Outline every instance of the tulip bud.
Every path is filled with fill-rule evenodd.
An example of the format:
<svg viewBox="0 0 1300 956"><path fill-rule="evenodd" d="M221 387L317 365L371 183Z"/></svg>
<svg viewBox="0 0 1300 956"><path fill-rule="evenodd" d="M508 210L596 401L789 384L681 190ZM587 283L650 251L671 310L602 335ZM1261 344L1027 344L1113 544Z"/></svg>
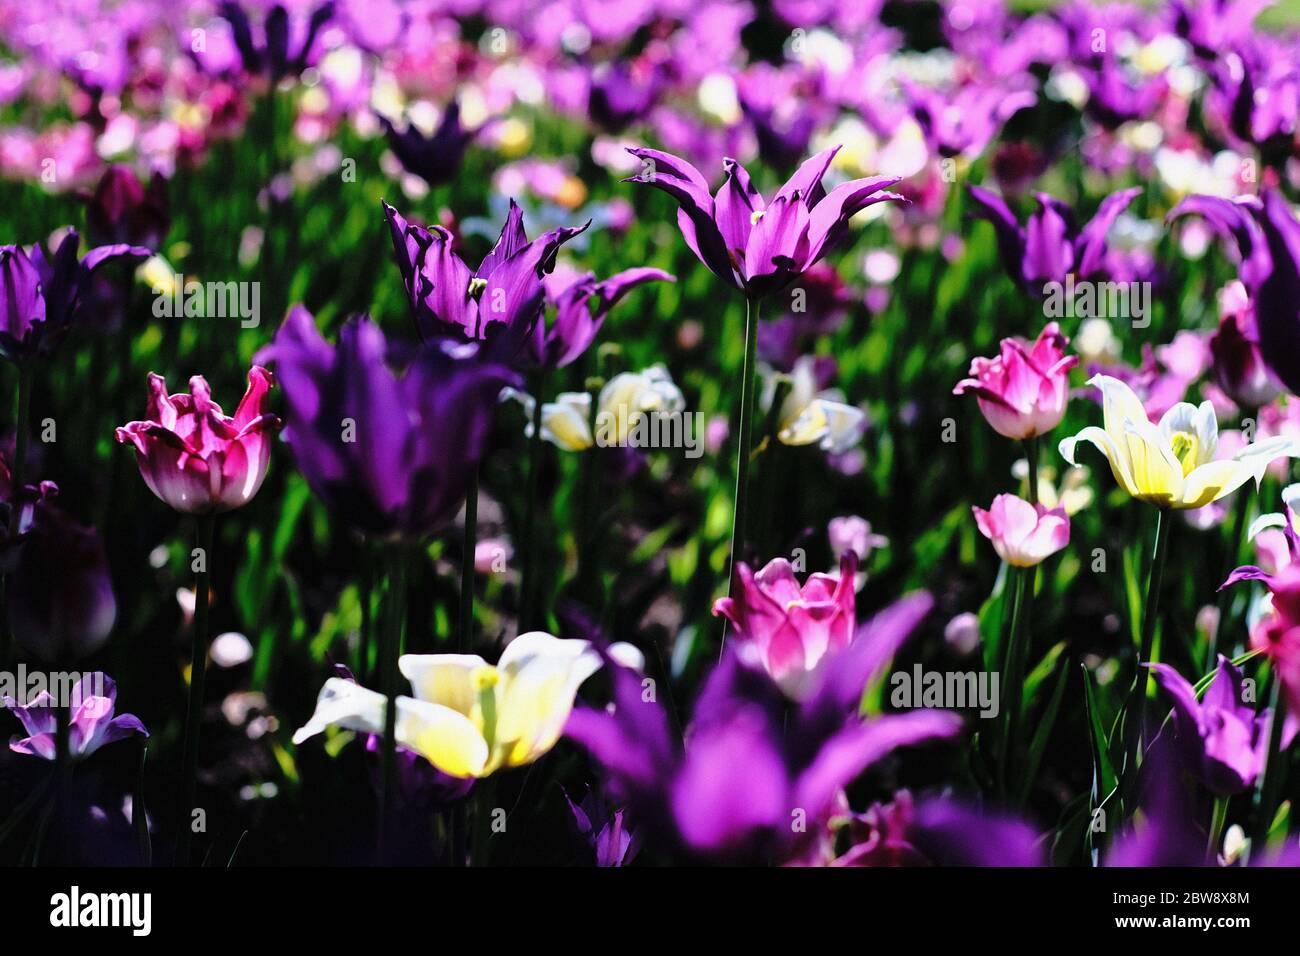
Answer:
<svg viewBox="0 0 1300 956"><path fill-rule="evenodd" d="M52 503L54 492L47 487L46 495L35 504L30 530L19 545L10 586L9 619L16 640L31 655L44 663L60 664L86 657L103 645L113 628L117 611L104 546L95 529L80 525Z"/></svg>

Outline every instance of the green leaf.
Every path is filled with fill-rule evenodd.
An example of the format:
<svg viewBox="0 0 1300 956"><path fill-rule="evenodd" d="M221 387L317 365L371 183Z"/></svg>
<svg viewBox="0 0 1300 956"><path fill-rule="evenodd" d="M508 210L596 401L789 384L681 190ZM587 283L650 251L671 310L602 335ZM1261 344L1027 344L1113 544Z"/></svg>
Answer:
<svg viewBox="0 0 1300 956"><path fill-rule="evenodd" d="M1093 786L1094 806L1099 806L1115 788L1118 780L1109 755L1109 745L1100 719L1092 675L1085 664L1081 664L1085 689L1085 701L1092 748L1094 771L1094 782Z"/></svg>
<svg viewBox="0 0 1300 956"><path fill-rule="evenodd" d="M1036 778L1042 757L1057 719L1068 678L1069 666L1062 666L1052 694L1040 718L1032 739L1030 745L1021 793L1021 803L1027 797ZM1055 662L1059 655L1062 643L1047 654Z"/></svg>

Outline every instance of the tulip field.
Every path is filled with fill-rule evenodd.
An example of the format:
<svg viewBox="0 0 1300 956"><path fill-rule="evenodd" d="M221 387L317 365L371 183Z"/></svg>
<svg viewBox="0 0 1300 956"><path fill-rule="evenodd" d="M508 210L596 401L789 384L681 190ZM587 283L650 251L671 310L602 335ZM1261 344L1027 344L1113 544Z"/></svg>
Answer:
<svg viewBox="0 0 1300 956"><path fill-rule="evenodd" d="M1300 15L1265 0L1008 4L1003 0L58 0L0 3L0 729L0 861L13 866L172 867L1202 867L1224 871L1300 865L1300 478Z"/></svg>

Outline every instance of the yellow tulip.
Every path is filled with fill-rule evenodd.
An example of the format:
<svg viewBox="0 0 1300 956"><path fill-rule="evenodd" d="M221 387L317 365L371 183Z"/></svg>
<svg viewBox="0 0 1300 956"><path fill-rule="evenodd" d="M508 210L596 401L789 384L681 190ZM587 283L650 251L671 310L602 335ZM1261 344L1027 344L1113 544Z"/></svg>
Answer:
<svg viewBox="0 0 1300 956"><path fill-rule="evenodd" d="M457 777L484 777L501 768L528 764L547 752L560 737L580 685L601 667L601 657L586 640L563 640L541 631L518 635L506 648L496 666L473 654L405 655L399 659L399 668L412 685L415 697L398 697L396 736L399 746L422 755L444 773ZM323 688L313 718L293 736L298 744L332 725L370 733L383 733L386 697L349 681L332 677ZM644 666L639 653L628 644L614 644L610 653L628 666Z"/></svg>
<svg viewBox="0 0 1300 956"><path fill-rule="evenodd" d="M1125 383L1107 375L1096 375L1087 383L1101 389L1103 402L1103 427L1090 426L1059 444L1060 453L1073 466L1079 441L1090 442L1105 454L1117 482L1131 496L1163 507L1194 510L1226 496L1253 478L1258 484L1268 464L1279 456L1295 456L1294 442L1281 436L1250 443L1230 458L1216 459L1218 432L1214 409L1208 401L1197 407L1183 401L1170 408L1156 424L1150 420L1140 400Z"/></svg>

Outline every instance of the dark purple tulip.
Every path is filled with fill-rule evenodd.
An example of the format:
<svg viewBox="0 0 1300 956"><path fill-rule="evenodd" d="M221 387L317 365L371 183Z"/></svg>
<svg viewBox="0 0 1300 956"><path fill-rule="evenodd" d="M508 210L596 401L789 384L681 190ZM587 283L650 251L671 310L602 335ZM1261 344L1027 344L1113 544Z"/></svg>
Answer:
<svg viewBox="0 0 1300 956"><path fill-rule="evenodd" d="M92 195L88 197L87 218L87 239L98 244L122 243L157 250L170 227L171 221L166 181L160 173L155 173L146 188L129 166L113 165L106 170Z"/></svg>
<svg viewBox="0 0 1300 956"><path fill-rule="evenodd" d="M101 246L91 249L82 260L77 257L80 237L76 231L70 229L51 258L37 245L29 252L16 245L0 246L0 355L18 364L37 356L50 354L80 315L83 294L94 271L107 262L122 256L146 257L152 254L148 248L123 244Z"/></svg>
<svg viewBox="0 0 1300 956"><path fill-rule="evenodd" d="M768 204L754 187L746 170L734 159L725 159L726 179L713 196L697 168L682 158L653 149L630 147L629 152L644 163L643 173L624 181L648 184L668 193L679 205L678 224L689 247L711 271L753 299L784 289L817 262L847 235L849 218L872 204L904 198L882 190L899 181L899 177L878 177L845 182L827 193L820 183L839 147L833 147L805 161Z"/></svg>
<svg viewBox="0 0 1300 956"><path fill-rule="evenodd" d="M386 132L390 148L407 171L419 176L432 186L451 182L459 172L469 143L482 132L487 124L468 131L461 125L459 104L453 101L446 109L437 128L431 137L426 137L413 125L408 125L405 131L399 132L386 117L378 117Z"/></svg>
<svg viewBox="0 0 1300 956"><path fill-rule="evenodd" d="M826 116L826 108L800 84L801 78L763 63L757 63L737 77L739 103L753 128L761 160L775 169L783 171L793 169L807 153L813 135Z"/></svg>
<svg viewBox="0 0 1300 956"><path fill-rule="evenodd" d="M836 866L887 867L942 865L986 867L999 866L1034 867L1043 865L1043 853L1037 834L1031 826L1016 818L986 811L950 797L934 797L916 803L906 790L896 793L892 805L875 805L863 814L854 816L849 828L855 844L832 863Z"/></svg>
<svg viewBox="0 0 1300 956"><path fill-rule="evenodd" d="M946 94L903 79L902 86L914 117L924 133L928 146L942 157L964 156L974 158L981 154L1008 119L1020 110L1034 105L1037 96L1027 90L1011 91L998 86L972 84Z"/></svg>
<svg viewBox="0 0 1300 956"><path fill-rule="evenodd" d="M592 68L588 98L588 111L592 121L611 133L619 133L647 115L654 106L662 83L660 72L656 67L645 68L640 64L632 64L619 60Z"/></svg>
<svg viewBox="0 0 1300 956"><path fill-rule="evenodd" d="M1104 857L1103 864L1108 867L1196 867L1207 865L1206 834L1198 827L1196 802L1185 781L1186 773L1180 751L1163 735L1156 738L1148 750L1139 775L1141 822L1132 825L1118 836Z"/></svg>
<svg viewBox="0 0 1300 956"><path fill-rule="evenodd" d="M1257 325L1253 306L1241 282L1234 282L1220 292L1221 319L1219 327L1209 340L1215 383L1242 409L1257 409L1269 404L1281 394L1282 388L1261 356Z"/></svg>
<svg viewBox="0 0 1300 956"><path fill-rule="evenodd" d="M115 682L104 674L97 672L84 676L73 688L68 703L70 710L69 752L73 758L86 758L102 746L135 735L150 736L138 717L129 714L115 715L116 689ZM2 703L17 717L27 734L26 738L14 738L9 745L13 752L53 761L56 756L56 731L57 711L54 698L47 690L24 706L6 695Z"/></svg>
<svg viewBox="0 0 1300 956"><path fill-rule="evenodd" d="M591 225L555 229L530 242L525 233L521 208L511 199L509 213L497 243L474 271L454 252L452 233L441 227L424 228L408 222L393 206L383 203L397 262L402 274L411 311L422 338L452 335L456 338L483 341L491 339L492 353L506 361L513 361L542 314L545 292L541 277L553 269L559 246Z"/></svg>
<svg viewBox="0 0 1300 956"><path fill-rule="evenodd" d="M1158 663L1148 664L1158 685L1174 702L1174 726L1188 766L1209 790L1219 796L1229 796L1252 787L1262 767L1268 745L1268 710L1260 711L1242 701L1242 673L1226 657L1219 655L1216 673L1202 699L1198 700L1194 687L1169 665Z"/></svg>
<svg viewBox="0 0 1300 956"><path fill-rule="evenodd" d="M1260 12L1272 5L1276 0L1172 0L1174 31L1189 43L1198 55L1209 61L1217 60L1224 49L1250 37L1253 31L1253 22Z"/></svg>
<svg viewBox="0 0 1300 956"><path fill-rule="evenodd" d="M1242 142L1259 147L1263 160L1279 165L1295 153L1297 133L1300 127L1300 76L1294 66L1295 50L1280 40L1255 36L1242 41L1223 55L1216 57L1209 68L1212 85L1206 99L1207 112Z"/></svg>
<svg viewBox="0 0 1300 956"><path fill-rule="evenodd" d="M743 662L734 643L707 681L697 701L684 746L672 731L662 705L644 699L640 675L611 663L613 710L574 709L564 732L588 750L604 772L608 783L643 823L700 855L731 860L786 859L797 853L799 840L819 831L834 810L839 793L866 768L898 748L956 735L962 722L956 714L926 709L862 720L857 713L863 687L883 669L931 606L929 595L914 595L893 605L861 628L854 643L830 660L810 697L788 712L780 689L762 670ZM807 825L807 835L791 832L800 812Z"/></svg>
<svg viewBox="0 0 1300 956"><path fill-rule="evenodd" d="M611 805L594 791L590 791L580 803L575 803L566 791L565 798L572 816L573 826L584 849L591 854L590 859L599 867L618 867L630 864L641 848L641 834L629 825L625 810Z"/></svg>
<svg viewBox="0 0 1300 956"><path fill-rule="evenodd" d="M1201 215L1222 236L1232 242L1238 257L1238 274L1254 305L1262 358L1292 394L1300 394L1300 226L1282 195L1273 189L1265 189L1261 199L1254 197L1233 200L1201 195L1191 196L1180 203L1168 214L1167 223L1187 214Z"/></svg>
<svg viewBox="0 0 1300 956"><path fill-rule="evenodd" d="M19 643L31 656L47 664L66 664L92 654L107 640L115 622L117 609L103 542L95 529L81 525L53 504L58 489L47 481L20 525L23 533L17 545L10 587L9 619L12 632Z"/></svg>
<svg viewBox="0 0 1300 956"><path fill-rule="evenodd" d="M549 369L561 368L573 362L585 352L598 333L612 307L633 288L652 281L675 281L675 276L658 269L643 267L623 271L605 280L597 280L591 272L580 276L554 295L555 318L548 326L544 321L536 321L531 337L530 363Z"/></svg>
<svg viewBox="0 0 1300 956"><path fill-rule="evenodd" d="M1097 122L1112 131L1127 122L1145 119L1152 116L1167 90L1167 79L1162 75L1157 75L1135 87L1131 83L1125 69L1112 57L1106 56L1093 68L1084 67L1081 72L1089 90L1089 97L1084 111Z"/></svg>
<svg viewBox="0 0 1300 956"><path fill-rule="evenodd" d="M230 0L223 0L218 11L229 23L246 72L252 75L267 74L274 83L287 76L297 76L313 62L314 49L319 32L333 16L335 5L331 2L322 3L314 8L305 24L292 23L289 12L281 3L274 4L266 14L260 45L254 37L252 24L243 6Z"/></svg>
<svg viewBox="0 0 1300 956"><path fill-rule="evenodd" d="M344 324L336 347L322 339L311 313L296 305L258 360L274 363L287 405L285 436L308 483L335 513L356 529L379 536L417 539L450 524L462 504L469 480L485 451L500 388L521 383L516 375L503 366L452 352L475 349L471 344L454 347L442 341L422 347L401 371L389 364L394 357L380 329L364 316Z"/></svg>
<svg viewBox="0 0 1300 956"><path fill-rule="evenodd" d="M1142 190L1133 188L1112 194L1103 200L1095 216L1083 228L1078 227L1073 210L1065 203L1045 193L1036 194L1037 208L1022 227L1004 200L988 190L973 186L968 190L975 204L974 215L989 220L995 228L999 251L1004 267L1013 280L1028 292L1041 293L1042 285L1049 281L1064 282L1068 273L1082 280L1102 271L1107 249L1107 233L1116 220Z"/></svg>

